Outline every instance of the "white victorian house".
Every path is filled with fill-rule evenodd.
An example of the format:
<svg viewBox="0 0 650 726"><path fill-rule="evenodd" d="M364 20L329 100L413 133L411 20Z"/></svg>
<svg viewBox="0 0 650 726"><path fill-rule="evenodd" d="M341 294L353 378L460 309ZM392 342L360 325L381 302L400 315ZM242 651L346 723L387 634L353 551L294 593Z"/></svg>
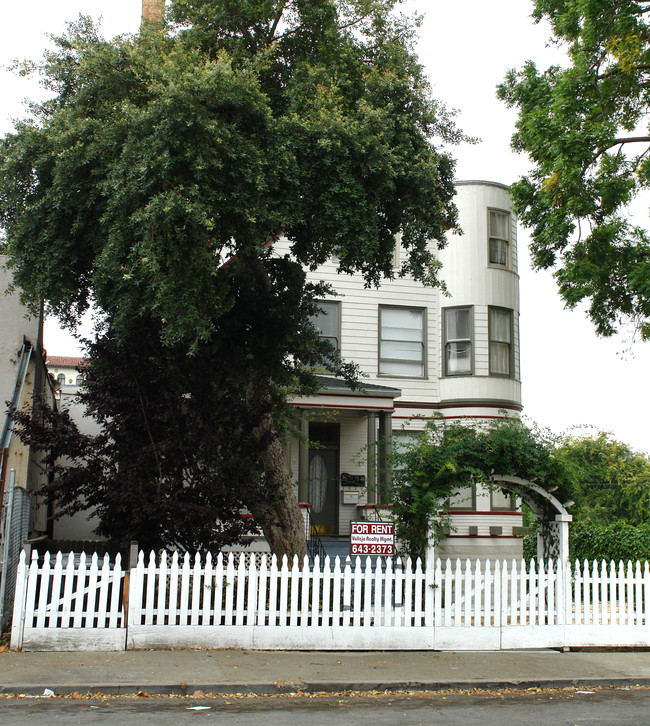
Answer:
<svg viewBox="0 0 650 726"><path fill-rule="evenodd" d="M312 517L322 535L349 536L351 520L377 517L386 501L390 475L385 456L391 446L399 446L432 416L476 420L518 416L522 408L519 356L519 277L517 267L516 227L507 186L493 182L471 181L456 183L459 220L463 235L452 234L447 247L438 254L448 295L404 277L383 283L379 289L366 289L360 276L337 275L335 262L326 263L310 276L331 283L337 295L323 301L317 326L337 346L344 360L357 362L363 374L363 391L352 391L337 379L322 377L320 395L295 399L291 404L300 410L302 436L290 443L290 464L300 503L311 505ZM459 492L452 501L452 529L444 549L458 556L521 556L521 515L513 499L480 487L474 492ZM399 266L400 249L396 245L395 266Z"/></svg>

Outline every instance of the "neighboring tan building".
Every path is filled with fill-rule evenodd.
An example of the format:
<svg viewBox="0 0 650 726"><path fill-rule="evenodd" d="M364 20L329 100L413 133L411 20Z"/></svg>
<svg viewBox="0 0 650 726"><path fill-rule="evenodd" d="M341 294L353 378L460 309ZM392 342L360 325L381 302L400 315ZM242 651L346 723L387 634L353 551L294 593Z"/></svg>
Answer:
<svg viewBox="0 0 650 726"><path fill-rule="evenodd" d="M17 291L7 293L13 279L4 267L7 257L0 255L0 399L2 407L0 438L0 501L2 505L0 521L0 627L13 597L13 580L20 550L24 542L47 536L51 523L47 506L34 494L46 481L47 474L41 464L42 456L23 445L14 431L6 404L31 411L35 395L40 393L51 406L55 405L53 388L47 375L42 344L42 314L32 316L21 303Z"/></svg>

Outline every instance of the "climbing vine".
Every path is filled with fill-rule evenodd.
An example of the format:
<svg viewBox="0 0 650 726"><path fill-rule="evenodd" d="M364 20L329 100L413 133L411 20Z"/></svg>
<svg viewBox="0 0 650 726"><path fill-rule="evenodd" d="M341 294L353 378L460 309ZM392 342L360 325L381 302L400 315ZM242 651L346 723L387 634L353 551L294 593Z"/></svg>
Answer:
<svg viewBox="0 0 650 726"><path fill-rule="evenodd" d="M512 494L537 498L536 504L541 514L541 526L548 522L552 513L548 501L528 490L503 489L492 481L493 474L513 476L534 481L543 488L557 488L556 496L570 498L573 487L565 462L557 454L556 439L551 432L512 418L485 421L476 419L450 422L440 417L430 420L423 431L393 455L394 481L392 492L393 511L403 549L412 557L422 556L430 540L441 541L449 519L449 500L452 494L463 487L480 484Z"/></svg>

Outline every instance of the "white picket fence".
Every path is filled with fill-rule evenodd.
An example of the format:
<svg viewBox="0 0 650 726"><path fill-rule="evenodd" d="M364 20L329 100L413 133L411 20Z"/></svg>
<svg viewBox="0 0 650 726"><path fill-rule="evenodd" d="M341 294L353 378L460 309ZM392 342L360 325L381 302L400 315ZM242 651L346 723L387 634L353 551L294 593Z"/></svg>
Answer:
<svg viewBox="0 0 650 726"><path fill-rule="evenodd" d="M140 552L136 566L123 573L119 562L81 556L58 554L53 565L47 552L41 564L35 552L29 566L23 553L18 572L11 647L29 649L120 649L170 647L238 647L264 649L507 649L529 647L598 646L650 646L650 569L647 563L580 563L564 568L561 562L440 561L426 567L419 561L370 559L305 561L228 554L211 557L145 554Z"/></svg>

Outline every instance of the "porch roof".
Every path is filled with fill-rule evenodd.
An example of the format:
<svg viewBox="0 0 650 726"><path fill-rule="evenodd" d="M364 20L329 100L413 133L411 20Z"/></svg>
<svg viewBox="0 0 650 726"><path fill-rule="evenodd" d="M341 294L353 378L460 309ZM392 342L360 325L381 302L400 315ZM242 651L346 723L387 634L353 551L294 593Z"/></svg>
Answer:
<svg viewBox="0 0 650 726"><path fill-rule="evenodd" d="M308 408L328 408L335 409L392 411L394 407L394 399L401 396L401 389L373 384L361 381L359 388L352 390L345 380L324 376L317 376L320 389L317 395L299 396L290 401L291 405Z"/></svg>

